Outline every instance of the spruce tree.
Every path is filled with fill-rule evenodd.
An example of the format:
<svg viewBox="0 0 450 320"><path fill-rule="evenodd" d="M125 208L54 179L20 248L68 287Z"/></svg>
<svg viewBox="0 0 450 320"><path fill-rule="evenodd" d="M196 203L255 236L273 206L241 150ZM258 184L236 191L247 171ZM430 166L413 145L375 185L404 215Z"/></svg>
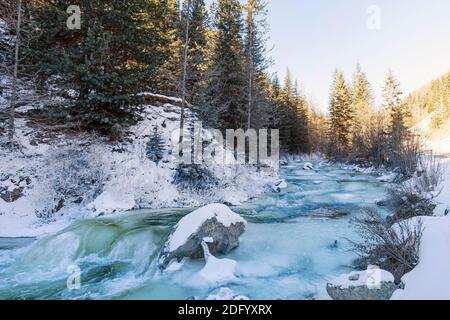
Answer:
<svg viewBox="0 0 450 320"><path fill-rule="evenodd" d="M168 44L161 29L165 8L163 1L134 0L130 2L118 0L78 0L82 15L81 30L69 30L66 25L67 15L66 10L74 1L56 0L35 0L34 4L34 16L40 29L46 31L34 44L34 52L39 64L47 69L61 95L71 89L74 93L67 98L66 107L71 117L71 123L75 122L82 128L98 130L102 132L110 132L115 125L127 125L138 119L140 107L144 102L139 93L147 90L154 85L154 75L165 57L163 48Z"/></svg>
<svg viewBox="0 0 450 320"><path fill-rule="evenodd" d="M187 65L187 71L186 88L187 98L190 103L201 108L204 102L204 97L207 81L206 74L206 70L208 66L208 44L207 33L209 29L209 19L204 0L191 0L191 6L189 9L190 18L189 27L189 47Z"/></svg>
<svg viewBox="0 0 450 320"><path fill-rule="evenodd" d="M181 86L183 66L183 55L184 45L183 36L185 24L181 20L179 0L166 0L161 2L164 3L164 14L162 20L161 18L162 31L167 42L166 43L163 49L166 57L160 68L158 70L156 78L158 92L170 96L177 97L181 97Z"/></svg>
<svg viewBox="0 0 450 320"><path fill-rule="evenodd" d="M149 159L154 162L158 164L163 158L165 149L165 144L164 140L159 132L157 127L155 126L152 134L146 146L146 154Z"/></svg>
<svg viewBox="0 0 450 320"><path fill-rule="evenodd" d="M331 152L336 153L339 155L347 155L351 147L352 135L352 127L354 119L354 113L352 105L351 93L345 79L344 74L342 71L337 70L335 73L331 91L330 106L330 130L329 134L332 148Z"/></svg>
<svg viewBox="0 0 450 320"><path fill-rule="evenodd" d="M270 59L267 58L266 45L268 29L266 18L267 12L266 8L267 4L262 0L248 0L245 7L246 11L245 34L245 47L247 82L247 128L256 128L260 127L264 117L265 108L267 108L267 92L264 90L267 89L267 78L265 72L270 63Z"/></svg>
<svg viewBox="0 0 450 320"><path fill-rule="evenodd" d="M373 107L373 96L369 82L366 75L362 70L360 65L358 63L353 81L352 92L353 109L355 117L352 130L353 132L352 143L354 156L359 157L367 157L368 151L368 139L374 112Z"/></svg>
<svg viewBox="0 0 450 320"><path fill-rule="evenodd" d="M406 125L406 120L408 115L405 108L405 103L402 102L402 92L400 88L400 84L394 75L391 70L389 72L383 88L384 109L388 116L386 132L387 136L388 160L392 166L399 165L399 158L400 160L404 144L409 135L408 129Z"/></svg>
<svg viewBox="0 0 450 320"><path fill-rule="evenodd" d="M242 37L243 26L242 15L242 8L238 0L219 0L214 10L214 48L212 54L210 65L211 67L208 74L209 80L206 99L207 105L203 112L208 122L223 130L245 128L246 120L246 109L245 89L246 79L244 64L245 60L244 47Z"/></svg>

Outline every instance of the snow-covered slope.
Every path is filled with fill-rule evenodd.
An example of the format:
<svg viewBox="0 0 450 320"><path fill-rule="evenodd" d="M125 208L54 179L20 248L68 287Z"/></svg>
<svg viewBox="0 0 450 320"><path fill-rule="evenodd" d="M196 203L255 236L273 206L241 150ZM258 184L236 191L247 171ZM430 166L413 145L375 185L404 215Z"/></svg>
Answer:
<svg viewBox="0 0 450 320"><path fill-rule="evenodd" d="M421 220L425 229L421 243L419 257L420 258L418 266L409 273L404 276L405 289L396 291L392 299L395 300L450 300L450 215L444 216L445 212L450 209L450 159L446 159L446 171L441 193L436 199L438 205L435 210L435 217L424 217L416 218Z"/></svg>
<svg viewBox="0 0 450 320"><path fill-rule="evenodd" d="M179 114L179 107L169 104L157 106L148 105L143 114L143 120L129 130L128 138L120 143L113 143L98 137L82 135L68 137L65 133L51 134L30 124L26 115L18 117L16 137L22 148L15 151L0 147L0 216L0 236L31 236L53 231L75 220L140 208L197 207L211 203L238 204L256 195L269 190L268 186L278 179L275 173L257 172L255 168L238 164L224 165L212 164L208 168L218 182L216 186L200 192L193 192L179 188L173 183L176 165L170 155L173 148L171 137L174 130L178 128ZM148 160L145 149L154 127L158 128L166 145L164 159L158 164ZM195 115L189 111L188 116L191 121L195 120Z"/></svg>

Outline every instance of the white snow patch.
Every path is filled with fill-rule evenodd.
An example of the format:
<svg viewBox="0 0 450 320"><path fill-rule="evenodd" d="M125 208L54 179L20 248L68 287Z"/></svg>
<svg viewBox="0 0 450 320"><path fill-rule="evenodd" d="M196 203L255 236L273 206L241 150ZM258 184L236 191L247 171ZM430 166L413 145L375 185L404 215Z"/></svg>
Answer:
<svg viewBox="0 0 450 320"><path fill-rule="evenodd" d="M219 285L235 281L236 279L235 272L238 265L236 261L229 259L219 259L213 256L209 251L207 243L203 241L202 245L204 252L206 263L202 270L199 271L197 275L202 281L200 281L206 283L209 285Z"/></svg>
<svg viewBox="0 0 450 320"><path fill-rule="evenodd" d="M394 276L390 273L384 270L379 269L375 267L369 266L366 271L352 272L349 274L344 274L330 281L329 284L335 287L339 287L345 289L352 287L358 287L367 286L369 287L374 284L373 281L374 280L379 283L384 282L394 282Z"/></svg>
<svg viewBox="0 0 450 320"><path fill-rule="evenodd" d="M450 217L420 217L413 220L414 221L421 219L425 228L421 243L419 257L419 264L409 273L404 276L402 280L405 284L405 290L397 290L391 300L450 300Z"/></svg>

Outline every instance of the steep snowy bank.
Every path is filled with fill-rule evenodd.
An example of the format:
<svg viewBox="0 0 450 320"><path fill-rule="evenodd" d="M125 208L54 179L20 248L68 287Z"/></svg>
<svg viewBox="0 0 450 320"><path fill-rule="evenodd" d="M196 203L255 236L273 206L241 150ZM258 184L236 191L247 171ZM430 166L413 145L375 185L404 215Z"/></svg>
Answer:
<svg viewBox="0 0 450 320"><path fill-rule="evenodd" d="M127 138L120 143L112 143L98 137L82 135L67 135L63 132L54 132L48 128L35 128L26 113L28 109L18 115L16 137L22 147L18 150L12 151L4 147L0 147L0 236L32 236L55 231L75 220L95 217L116 212L142 208L196 207L211 203L223 203L238 204L266 191L278 180L276 172L257 172L255 168L237 164L223 165L211 164L208 168L218 183L212 187L196 193L176 186L174 182L176 163L172 162L171 154L173 147L171 135L178 126L179 107L169 104L158 106L148 105L143 114L143 120L129 130ZM157 164L149 160L146 155L146 145L155 126L165 142L164 160ZM195 114L188 112L189 123L195 120Z"/></svg>
<svg viewBox="0 0 450 320"><path fill-rule="evenodd" d="M445 212L450 209L450 159L445 160L446 170L442 191L436 199L438 205L435 211L435 217L419 217L424 225L424 231L419 254L420 259L417 267L412 271L404 276L405 289L396 291L392 299L396 300L446 300L450 299L450 216L444 216Z"/></svg>

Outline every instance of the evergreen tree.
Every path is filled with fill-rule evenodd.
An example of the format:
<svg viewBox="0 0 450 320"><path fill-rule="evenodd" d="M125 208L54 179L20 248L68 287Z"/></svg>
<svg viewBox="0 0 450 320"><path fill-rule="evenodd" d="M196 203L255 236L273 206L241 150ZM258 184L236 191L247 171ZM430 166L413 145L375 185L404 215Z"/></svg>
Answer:
<svg viewBox="0 0 450 320"><path fill-rule="evenodd" d="M242 37L243 24L242 17L242 8L238 0L219 0L215 9L214 26L215 30L214 37L214 46L211 59L209 74L209 79L207 97L207 108L202 112L208 116L205 118L207 122L214 125L223 130L245 128L246 120L246 108L245 89L246 79L244 63L245 59L244 49Z"/></svg>
<svg viewBox="0 0 450 320"><path fill-rule="evenodd" d="M367 150L369 142L368 139L374 112L373 107L373 97L370 85L366 75L362 70L360 65L358 63L353 81L352 94L353 108L355 117L352 129L353 133L352 147L354 156L359 157L367 157L368 150Z"/></svg>
<svg viewBox="0 0 450 320"><path fill-rule="evenodd" d="M373 96L370 84L365 73L362 70L360 65L358 63L357 67L353 82L352 95L353 103L353 107L355 114L354 128L354 132L359 132L364 129L364 125L369 122L370 117L373 112Z"/></svg>
<svg viewBox="0 0 450 320"><path fill-rule="evenodd" d="M159 132L157 127L155 126L152 134L146 146L146 154L149 159L154 162L158 164L163 158L165 150L165 144L164 140Z"/></svg>
<svg viewBox="0 0 450 320"><path fill-rule="evenodd" d="M166 95L176 97L181 97L181 87L183 67L184 35L185 29L185 23L181 21L180 6L178 0L166 0L162 1L164 8L164 14L161 20L162 29L161 31L166 41L164 51L165 59L161 66L158 70L156 78L158 91Z"/></svg>
<svg viewBox="0 0 450 320"><path fill-rule="evenodd" d="M388 148L388 161L394 166L398 164L398 159L400 159L404 144L409 135L409 133L406 124L407 114L405 110L405 103L402 102L402 93L399 83L392 72L393 71L389 71L388 75L383 88L384 109L388 116L387 136Z"/></svg>
<svg viewBox="0 0 450 320"><path fill-rule="evenodd" d="M206 76L206 72L208 65L208 44L207 33L209 29L209 20L204 0L191 0L189 31L189 47L187 65L186 91L188 101L193 105L201 107L204 102L204 97L207 81Z"/></svg>
<svg viewBox="0 0 450 320"><path fill-rule="evenodd" d="M75 122L81 127L107 132L116 125L126 125L134 122L138 117L143 98L138 93L145 91L154 84L154 76L164 58L164 48L167 43L161 21L165 10L164 1L137 0L130 2L118 0L81 0L77 1L55 0L35 0L34 4L34 15L40 30L47 30L34 44L34 53L39 64L48 70L49 75L53 75L61 95L68 90L72 90L76 93L67 98L67 106L71 117L71 122ZM66 10L70 4L81 5L82 21L81 30L69 30L66 26L67 15Z"/></svg>
<svg viewBox="0 0 450 320"><path fill-rule="evenodd" d="M336 152L340 155L348 154L351 146L352 136L352 127L354 119L354 113L352 105L351 93L346 83L344 75L342 71L337 70L335 73L331 91L330 108L330 130L329 134L331 143L332 153Z"/></svg>
<svg viewBox="0 0 450 320"><path fill-rule="evenodd" d="M292 130L291 137L292 144L291 148L291 152L296 154L303 153L310 153L311 149L309 135L309 107L305 97L301 94L296 83L294 93L294 116L295 121Z"/></svg>
<svg viewBox="0 0 450 320"><path fill-rule="evenodd" d="M268 27L266 19L267 12L266 8L267 4L262 0L248 0L246 5L245 46L247 81L247 128L257 128L261 126L263 115L267 106L266 83L267 77L265 72L271 61L267 58L266 47L266 39L268 31Z"/></svg>

